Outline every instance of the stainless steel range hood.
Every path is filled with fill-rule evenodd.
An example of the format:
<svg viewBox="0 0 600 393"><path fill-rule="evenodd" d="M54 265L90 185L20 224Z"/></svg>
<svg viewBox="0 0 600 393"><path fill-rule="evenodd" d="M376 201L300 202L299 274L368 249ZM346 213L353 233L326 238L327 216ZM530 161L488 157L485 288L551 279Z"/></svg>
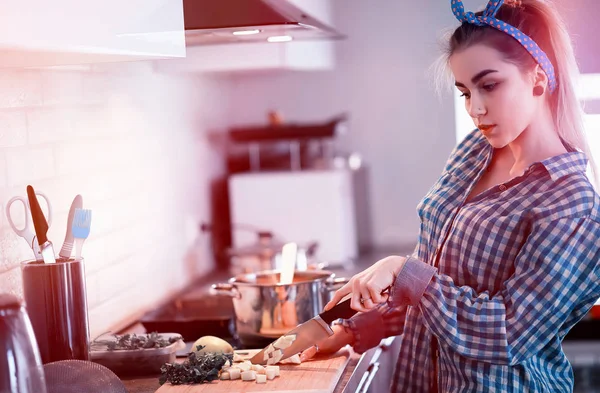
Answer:
<svg viewBox="0 0 600 393"><path fill-rule="evenodd" d="M252 42L280 42L294 40L329 39L341 39L345 36L311 16L286 0L183 0L186 46Z"/></svg>

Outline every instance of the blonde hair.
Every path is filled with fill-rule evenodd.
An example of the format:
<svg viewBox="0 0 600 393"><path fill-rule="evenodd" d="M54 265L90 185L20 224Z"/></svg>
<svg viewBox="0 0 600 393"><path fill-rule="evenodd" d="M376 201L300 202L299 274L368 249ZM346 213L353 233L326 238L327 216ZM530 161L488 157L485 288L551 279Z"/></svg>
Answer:
<svg viewBox="0 0 600 393"><path fill-rule="evenodd" d="M575 92L576 81L579 76L579 70L575 57L572 43L564 22L556 9L548 0L522 0L517 2L506 3L502 5L496 14L496 18L514 26L533 39L546 54L554 66L557 83L557 88L553 93L547 95L557 132L564 141L583 152L589 160L594 178L598 184L598 172L584 130L583 111ZM447 80L449 76L448 60L454 52L477 43L488 44L503 53L506 60L519 66L524 71L532 70L536 63L532 56L512 37L491 27L464 23L453 31L446 41L447 46L444 54L434 65L438 89L442 84L448 86ZM481 15L480 11L475 15Z"/></svg>

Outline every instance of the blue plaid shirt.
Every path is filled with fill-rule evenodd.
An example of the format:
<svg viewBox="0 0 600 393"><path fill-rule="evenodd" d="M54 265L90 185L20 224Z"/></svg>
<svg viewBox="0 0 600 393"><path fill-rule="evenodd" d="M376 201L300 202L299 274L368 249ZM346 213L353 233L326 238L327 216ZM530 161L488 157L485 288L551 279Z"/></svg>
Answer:
<svg viewBox="0 0 600 393"><path fill-rule="evenodd" d="M354 350L361 353L378 344L383 337L401 335L401 350L391 388L391 392L428 392L435 379L440 392L571 392L574 382L572 369L561 347L561 342L569 330L585 315L600 296L600 199L585 174L587 160L583 154L574 150L531 165L523 175L487 190L465 203L467 195L490 163L493 149L476 129L463 140L453 152L443 173L418 206L421 225L417 248L397 277L389 303L369 312L359 314L344 323L355 334ZM437 341L439 353L437 357L432 353L432 341Z"/></svg>

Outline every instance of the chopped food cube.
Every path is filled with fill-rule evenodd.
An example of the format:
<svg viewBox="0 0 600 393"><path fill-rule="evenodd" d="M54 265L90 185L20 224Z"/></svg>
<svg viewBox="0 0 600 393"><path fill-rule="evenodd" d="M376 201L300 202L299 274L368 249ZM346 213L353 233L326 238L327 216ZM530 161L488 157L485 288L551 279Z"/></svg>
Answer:
<svg viewBox="0 0 600 393"><path fill-rule="evenodd" d="M256 378L256 374L254 371L250 370L249 370L241 373L241 379L245 381L255 380Z"/></svg>
<svg viewBox="0 0 600 393"><path fill-rule="evenodd" d="M276 342L272 345L276 348L281 349L285 349L292 345L296 338L296 337L296 334L288 335L283 336L276 340Z"/></svg>
<svg viewBox="0 0 600 393"><path fill-rule="evenodd" d="M243 357L242 357L236 353L234 351L233 357L233 361L236 362L241 362L243 359Z"/></svg>
<svg viewBox="0 0 600 393"><path fill-rule="evenodd" d="M220 378L222 380L229 380L231 379L230 374L229 372L225 371L221 373Z"/></svg>
<svg viewBox="0 0 600 393"><path fill-rule="evenodd" d="M260 375L256 375L256 383L266 383L267 379L267 377L266 375L258 374Z"/></svg>
<svg viewBox="0 0 600 393"><path fill-rule="evenodd" d="M272 369L267 369L266 372L266 378L269 380L273 380L276 376L276 370Z"/></svg>
<svg viewBox="0 0 600 393"><path fill-rule="evenodd" d="M242 371L246 371L251 370L251 364L245 363L239 363L233 366L234 367L236 367Z"/></svg>
<svg viewBox="0 0 600 393"><path fill-rule="evenodd" d="M271 364L276 364L280 361L283 356L283 352L282 350L278 350L274 352L273 355L272 359L270 359L274 362Z"/></svg>
<svg viewBox="0 0 600 393"><path fill-rule="evenodd" d="M262 365L252 365L251 369L254 371L258 372L265 369L264 368Z"/></svg>
<svg viewBox="0 0 600 393"><path fill-rule="evenodd" d="M231 380L240 379L241 375L241 370L237 368L232 368L229 370L230 378Z"/></svg>
<svg viewBox="0 0 600 393"><path fill-rule="evenodd" d="M300 356L299 354L295 354L287 359L280 361L280 364L301 364Z"/></svg>
<svg viewBox="0 0 600 393"><path fill-rule="evenodd" d="M266 366L266 370L268 371L270 370L275 372L275 376L279 376L280 374L280 370L279 366L274 366L270 365L272 366Z"/></svg>

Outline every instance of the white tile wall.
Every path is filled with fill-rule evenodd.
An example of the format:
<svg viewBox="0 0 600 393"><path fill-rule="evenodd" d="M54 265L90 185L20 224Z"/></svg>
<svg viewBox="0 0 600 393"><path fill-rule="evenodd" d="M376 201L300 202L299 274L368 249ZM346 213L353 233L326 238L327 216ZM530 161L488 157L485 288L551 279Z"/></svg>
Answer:
<svg viewBox="0 0 600 393"><path fill-rule="evenodd" d="M204 274L213 266L207 241L200 242L200 249L190 250L192 240L186 230L186 223L209 219L209 182L221 169L221 164L205 140L206 131L223 128L227 119L228 100L222 80L154 73L151 62L99 65L81 70L34 70L0 71L0 209L0 291L22 296L20 261L32 258L31 250L8 226L4 211L8 199L17 193L24 195L27 183L47 194L53 204L54 218L48 234L57 254L62 245L70 203L76 194L82 194L85 208L93 209L92 231L84 246L91 335L119 328L183 287L198 275ZM190 254L197 257L190 263Z"/></svg>

